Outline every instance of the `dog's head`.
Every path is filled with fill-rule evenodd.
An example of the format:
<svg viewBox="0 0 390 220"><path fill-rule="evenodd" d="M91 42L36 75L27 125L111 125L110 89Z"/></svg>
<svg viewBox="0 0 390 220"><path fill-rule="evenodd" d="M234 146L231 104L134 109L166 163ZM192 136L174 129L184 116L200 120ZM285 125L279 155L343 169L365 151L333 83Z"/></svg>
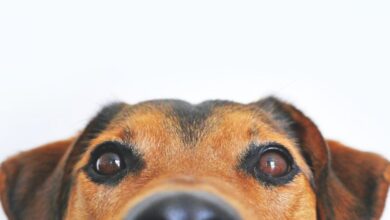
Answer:
<svg viewBox="0 0 390 220"><path fill-rule="evenodd" d="M103 108L100 112L77 137L49 144L13 157L2 164L0 175L0 193L4 210L10 219L154 219L178 220L193 219L199 220L216 219L378 219L383 209L389 182L389 162L380 156L351 149L336 142L326 141L312 121L291 105L271 97L248 105L222 101L210 101L197 105L191 105L185 102L172 100L151 101L133 105L118 103Z"/></svg>

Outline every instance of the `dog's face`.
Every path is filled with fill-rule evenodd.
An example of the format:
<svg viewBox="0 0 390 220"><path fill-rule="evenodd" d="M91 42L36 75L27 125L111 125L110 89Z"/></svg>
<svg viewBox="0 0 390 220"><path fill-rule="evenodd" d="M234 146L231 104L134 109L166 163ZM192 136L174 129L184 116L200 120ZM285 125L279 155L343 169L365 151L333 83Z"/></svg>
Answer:
<svg viewBox="0 0 390 220"><path fill-rule="evenodd" d="M388 186L389 173L388 162L379 156L350 149L336 142L325 141L314 124L299 111L290 105L271 97L257 102L246 105L222 101L209 101L195 106L185 102L169 100L144 102L136 105L116 104L105 107L89 124L80 135L71 139L50 144L16 156L3 163L0 175L0 189L3 206L8 216L14 219L162 219L170 220L249 219L378 219L383 208Z"/></svg>

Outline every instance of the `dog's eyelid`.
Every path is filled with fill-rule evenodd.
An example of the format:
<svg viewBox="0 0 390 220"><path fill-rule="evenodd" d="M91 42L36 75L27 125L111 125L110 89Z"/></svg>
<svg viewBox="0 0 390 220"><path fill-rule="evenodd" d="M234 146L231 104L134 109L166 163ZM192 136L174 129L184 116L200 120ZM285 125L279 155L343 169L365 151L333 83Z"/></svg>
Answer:
<svg viewBox="0 0 390 220"><path fill-rule="evenodd" d="M117 148L122 148L127 149L134 152L136 154L140 155L140 153L135 144L129 143L131 142L124 141L120 139L111 139L113 140L108 140L102 141L98 143L91 146L90 155L89 154L90 158L93 154L95 152L99 150L99 148L102 148L102 146L109 145L114 146L111 148L114 152L115 150L115 146L119 147Z"/></svg>
<svg viewBox="0 0 390 220"><path fill-rule="evenodd" d="M111 139L107 139L102 141L100 140L101 141L96 141L92 146L91 144L91 148L94 150L103 145L110 144L116 144L120 145L127 146L131 147L131 144L127 142L122 140L122 139L113 138Z"/></svg>

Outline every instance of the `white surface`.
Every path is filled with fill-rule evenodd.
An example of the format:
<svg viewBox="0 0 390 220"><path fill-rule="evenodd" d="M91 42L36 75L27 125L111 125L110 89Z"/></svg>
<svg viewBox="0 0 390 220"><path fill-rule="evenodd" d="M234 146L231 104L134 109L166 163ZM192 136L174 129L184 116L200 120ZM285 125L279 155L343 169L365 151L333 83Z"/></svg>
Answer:
<svg viewBox="0 0 390 220"><path fill-rule="evenodd" d="M389 124L390 64L390 3L386 1L328 1L324 2L302 1L245 2L241 1L142 1L137 3L126 1L77 1L60 2L46 1L0 1L0 120L0 160L18 152L54 140L70 136L82 128L88 120L103 104L113 100L122 100L132 103L146 99L161 98L178 98L193 102L217 98L246 102L253 101L268 94L276 94L294 103L312 118L319 125L325 136L337 139L359 149L373 151L390 158ZM390 219L389 205L382 219ZM0 219L5 218L0 212Z"/></svg>

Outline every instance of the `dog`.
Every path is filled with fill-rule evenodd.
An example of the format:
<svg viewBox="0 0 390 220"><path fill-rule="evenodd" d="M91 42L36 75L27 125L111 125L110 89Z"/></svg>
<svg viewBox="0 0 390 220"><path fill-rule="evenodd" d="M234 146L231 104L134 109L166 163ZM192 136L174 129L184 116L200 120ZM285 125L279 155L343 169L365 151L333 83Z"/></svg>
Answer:
<svg viewBox="0 0 390 220"><path fill-rule="evenodd" d="M0 193L2 205L9 219L63 219L190 220L286 219L342 219L379 219L383 210L390 180L390 166L386 159L376 154L358 151L335 141L325 139L312 121L293 105L273 97L268 97L249 104L215 100L194 105L178 100L152 100L133 105L114 103L103 108L89 123L83 131L71 138L48 144L15 156L2 163L0 175Z"/></svg>

